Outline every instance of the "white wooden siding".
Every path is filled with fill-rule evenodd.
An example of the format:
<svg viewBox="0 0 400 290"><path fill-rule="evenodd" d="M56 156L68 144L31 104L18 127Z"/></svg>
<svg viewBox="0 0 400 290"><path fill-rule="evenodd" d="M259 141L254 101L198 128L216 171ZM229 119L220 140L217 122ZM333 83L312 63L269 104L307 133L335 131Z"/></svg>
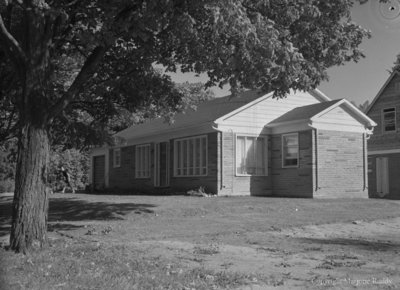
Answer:
<svg viewBox="0 0 400 290"><path fill-rule="evenodd" d="M261 128L273 120L279 117L294 108L313 104L321 102L317 98L306 92L299 92L294 94L290 94L286 99L278 99L268 98L261 101L248 108L242 110L233 115L229 116L220 123L224 128L228 127L235 128L252 127Z"/></svg>
<svg viewBox="0 0 400 290"><path fill-rule="evenodd" d="M363 128L364 127L361 123L339 106L339 107L334 108L328 112L324 114L318 118L315 119L315 122L329 123L338 125L353 126L359 126Z"/></svg>

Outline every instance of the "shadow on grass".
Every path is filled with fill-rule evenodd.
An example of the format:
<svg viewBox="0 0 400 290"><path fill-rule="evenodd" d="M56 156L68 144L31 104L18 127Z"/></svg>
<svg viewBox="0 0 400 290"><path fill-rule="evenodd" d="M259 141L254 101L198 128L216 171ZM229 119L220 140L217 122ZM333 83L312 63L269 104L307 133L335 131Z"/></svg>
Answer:
<svg viewBox="0 0 400 290"><path fill-rule="evenodd" d="M73 230L84 227L83 225L63 224L65 223L49 223L48 226L48 230L49 232L60 231L66 231Z"/></svg>
<svg viewBox="0 0 400 290"><path fill-rule="evenodd" d="M151 213L155 212L151 209L156 205L148 204L123 203L91 202L79 199L80 198L58 198L54 199L50 199L48 220L51 225L49 225L49 230L68 230L75 229L80 226L64 223L65 222L88 221L92 220L96 221L115 220L123 220L124 216L132 212L136 214ZM13 197L0 197L0 237L7 235L10 230L12 207L12 201Z"/></svg>
<svg viewBox="0 0 400 290"><path fill-rule="evenodd" d="M155 205L149 204L123 203L92 202L77 199L67 198L58 198L50 200L49 211L49 222L58 221L74 221L97 220L123 220L123 216L131 212L134 212L138 214L145 213L151 213L155 212L151 208L155 208Z"/></svg>
<svg viewBox="0 0 400 290"><path fill-rule="evenodd" d="M339 238L324 239L312 238L299 238L299 240L306 243L311 243L323 245L334 245L345 246L356 247L360 249L366 250L377 251L385 251L400 250L400 244L396 243L387 242L379 241L370 241L361 239Z"/></svg>

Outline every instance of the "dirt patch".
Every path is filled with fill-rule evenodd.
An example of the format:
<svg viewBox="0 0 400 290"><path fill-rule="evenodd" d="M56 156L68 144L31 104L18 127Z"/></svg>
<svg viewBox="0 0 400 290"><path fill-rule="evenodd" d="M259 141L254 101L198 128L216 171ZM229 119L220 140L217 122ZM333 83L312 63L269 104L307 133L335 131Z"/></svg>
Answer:
<svg viewBox="0 0 400 290"><path fill-rule="evenodd" d="M248 198L207 198L172 196L116 196L58 195L51 200L49 231L54 239L61 237L78 244L89 243L103 247L121 247L141 253L150 260L164 261L168 264L179 265L179 271L196 271L203 268L211 273L231 273L246 278L246 286L240 285L240 289L353 289L400 289L400 262L398 258L400 251L400 219L399 202L375 200L315 200ZM10 204L10 200L4 199L0 205L5 210ZM5 230L1 238L5 245L9 240ZM2 226L6 227L7 223L3 219Z"/></svg>
<svg viewBox="0 0 400 290"><path fill-rule="evenodd" d="M334 288L343 289L361 286L373 289L396 289L400 286L399 271L400 263L398 259L400 248L400 218L370 222L363 222L359 224L347 223L341 223L325 225L298 227L276 231L248 233L248 238L253 242L240 245L231 245L223 242L210 244L202 244L170 240L156 241L143 241L135 246L151 249L152 254L186 263L187 268L200 266L217 271L228 271L252 274L256 273L267 276L282 284L282 289L294 288L309 289L317 289L329 286Z"/></svg>

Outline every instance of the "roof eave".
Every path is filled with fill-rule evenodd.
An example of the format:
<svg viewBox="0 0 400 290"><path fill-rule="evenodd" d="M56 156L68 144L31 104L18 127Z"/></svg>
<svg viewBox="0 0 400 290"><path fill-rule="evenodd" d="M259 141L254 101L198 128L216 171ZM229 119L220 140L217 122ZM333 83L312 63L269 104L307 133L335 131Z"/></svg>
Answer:
<svg viewBox="0 0 400 290"><path fill-rule="evenodd" d="M323 100L325 101L329 101L333 100L331 99L327 96L321 91L319 89L315 88L315 89L309 91L310 94L315 94Z"/></svg>
<svg viewBox="0 0 400 290"><path fill-rule="evenodd" d="M268 98L272 97L273 93L274 92L270 92L270 93L265 94L248 103L243 105L236 109L218 118L213 122L216 124L220 124L225 120L230 117L247 108L252 106L257 103Z"/></svg>
<svg viewBox="0 0 400 290"><path fill-rule="evenodd" d="M364 113L348 101L347 100L343 100L345 101L344 104L350 108L351 108L353 112L367 123L368 127L373 127L377 126L377 123L375 122Z"/></svg>
<svg viewBox="0 0 400 290"><path fill-rule="evenodd" d="M183 132L189 131L191 132L195 132L197 128L198 129L203 129L209 126L211 133L213 130L217 130L214 125L216 124L212 121L207 121L209 122L205 122L198 124L183 127L173 128L167 129L162 131L163 135L175 133L182 131ZM154 132L150 132L145 134L135 135L132 137L127 137L129 138L120 137L125 139L128 141L132 141L136 139L146 138L154 136L155 134Z"/></svg>
<svg viewBox="0 0 400 290"><path fill-rule="evenodd" d="M379 98L380 96L394 77L395 75L400 74L400 72L398 70L394 70L391 74L390 76L381 88L377 94L374 98L370 105L368 107L365 114L368 114L376 102Z"/></svg>
<svg viewBox="0 0 400 290"><path fill-rule="evenodd" d="M308 118L304 119L300 119L296 120L288 121L283 122L269 123L264 126L266 128L276 128L274 127L289 125L299 123L303 123L308 122L311 120Z"/></svg>
<svg viewBox="0 0 400 290"><path fill-rule="evenodd" d="M370 118L356 107L355 106L345 99L341 99L341 100L333 104L327 108L310 118L311 121L315 123L316 119L322 116L331 110L342 105L344 105L348 107L351 111L363 121L364 121L364 126L368 128L372 128L378 125Z"/></svg>

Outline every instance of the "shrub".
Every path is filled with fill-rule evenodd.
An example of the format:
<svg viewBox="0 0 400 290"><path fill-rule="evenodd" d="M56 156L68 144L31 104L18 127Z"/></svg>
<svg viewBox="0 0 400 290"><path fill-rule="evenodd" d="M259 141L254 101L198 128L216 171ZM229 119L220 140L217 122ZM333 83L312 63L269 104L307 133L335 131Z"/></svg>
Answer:
<svg viewBox="0 0 400 290"><path fill-rule="evenodd" d="M64 184L62 176L60 171L60 167L63 166L68 170L71 176L71 183L74 188L80 190L84 190L88 182L88 171L89 167L88 160L88 152L82 152L78 150L74 149L63 150L57 147L52 150L50 157L49 173L48 178L49 184L51 188L55 191L60 190Z"/></svg>
<svg viewBox="0 0 400 290"><path fill-rule="evenodd" d="M0 180L0 193L5 193L14 192L14 186L15 184L14 179L7 179L3 180Z"/></svg>
<svg viewBox="0 0 400 290"><path fill-rule="evenodd" d="M15 163L16 156L15 152L16 142L12 140L3 144L0 148L0 193L9 192L14 192L14 185L15 167L16 161Z"/></svg>
<svg viewBox="0 0 400 290"><path fill-rule="evenodd" d="M50 161L48 171L48 184L54 192L55 191L60 190L63 186L63 181L59 167L63 166L68 169L71 175L71 182L75 189L82 190L85 188L88 183L88 171L89 167L88 160L88 152L84 152L74 149L63 150L61 146L52 148L50 155ZM16 159L16 142L9 142L0 147L0 193L7 192L14 192Z"/></svg>

